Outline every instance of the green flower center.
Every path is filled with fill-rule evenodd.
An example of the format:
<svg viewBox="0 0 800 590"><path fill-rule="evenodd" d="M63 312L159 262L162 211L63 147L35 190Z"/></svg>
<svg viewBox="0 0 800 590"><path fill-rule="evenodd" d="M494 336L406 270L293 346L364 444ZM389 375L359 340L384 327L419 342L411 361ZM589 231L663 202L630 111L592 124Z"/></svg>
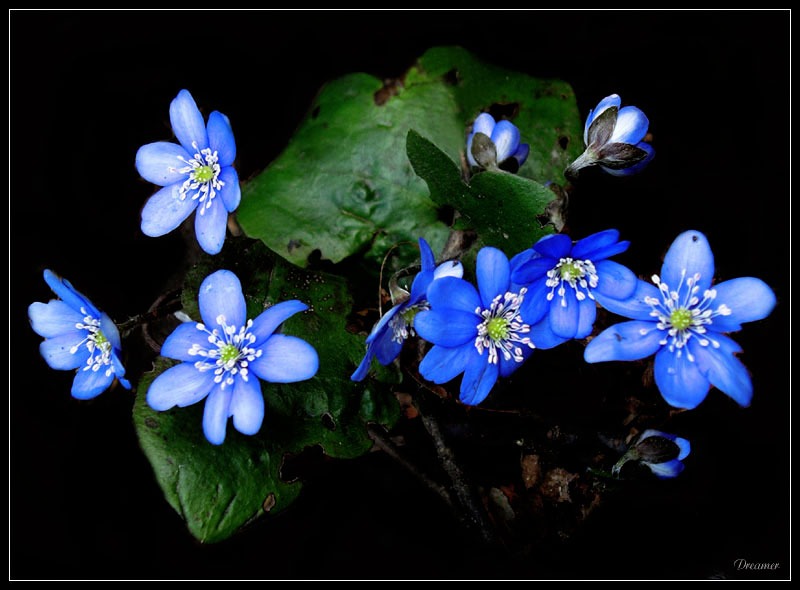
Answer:
<svg viewBox="0 0 800 590"><path fill-rule="evenodd" d="M100 347L105 344L108 340L100 330L97 330L94 334L94 338L95 344L99 347Z"/></svg>
<svg viewBox="0 0 800 590"><path fill-rule="evenodd" d="M413 326L413 322L415 317L422 308L415 306L411 306L400 314L405 323L410 326Z"/></svg>
<svg viewBox="0 0 800 590"><path fill-rule="evenodd" d="M201 183L206 183L212 180L214 176L214 171L211 167L206 165L207 166L200 166L194 170L194 176L197 181Z"/></svg>
<svg viewBox="0 0 800 590"><path fill-rule="evenodd" d="M502 317L494 317L489 320L486 326L487 333L492 340L496 342L508 338L510 332L509 329L509 321Z"/></svg>
<svg viewBox="0 0 800 590"><path fill-rule="evenodd" d="M563 263L560 267L560 271L561 279L568 281L580 279L584 276L584 271L574 263L569 262L567 263Z"/></svg>
<svg viewBox="0 0 800 590"><path fill-rule="evenodd" d="M231 344L225 344L219 347L219 357L224 364L234 361L239 357L240 353L239 349L235 345Z"/></svg>
<svg viewBox="0 0 800 590"><path fill-rule="evenodd" d="M685 308L679 308L672 311L670 315L670 324L678 330L684 330L692 325L692 315L691 311Z"/></svg>

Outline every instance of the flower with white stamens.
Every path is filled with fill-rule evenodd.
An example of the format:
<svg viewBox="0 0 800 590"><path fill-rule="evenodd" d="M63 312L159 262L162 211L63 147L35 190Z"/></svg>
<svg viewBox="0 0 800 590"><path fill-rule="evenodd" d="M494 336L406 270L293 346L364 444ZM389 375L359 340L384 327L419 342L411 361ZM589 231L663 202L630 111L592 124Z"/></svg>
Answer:
<svg viewBox="0 0 800 590"><path fill-rule="evenodd" d="M276 333L276 329L289 317L309 307L298 300L285 301L272 306L252 320L247 319L245 301L240 282L233 272L220 270L206 277L199 289L199 306L202 323L184 322L165 341L161 350L161 356L184 361L159 375L150 386L146 394L148 405L159 412L175 406L183 407L206 399L202 426L207 439L213 444L222 444L225 440L228 418L232 416L234 427L241 433L251 435L259 431L264 415L264 402L259 379L270 382L289 383L311 379L317 372L319 360L315 349L305 341L292 336Z"/></svg>
<svg viewBox="0 0 800 590"><path fill-rule="evenodd" d="M752 398L753 388L749 373L735 355L742 351L737 343L723 333L740 330L742 323L762 319L770 314L776 303L775 294L762 280L751 277L732 279L712 286L714 271L714 258L705 236L698 231L687 231L677 237L665 256L660 275L652 276L653 284L638 279L634 295L623 301L605 301L604 305L609 311L633 319L606 329L591 341L585 350L584 359L591 363L615 360L636 360L655 355L654 375L656 384L665 400L672 406L691 409L703 401L712 385L724 392L742 406L748 406Z"/></svg>
<svg viewBox="0 0 800 590"><path fill-rule="evenodd" d="M238 175L233 165L236 155L234 136L228 118L217 111L210 113L207 124L188 90L181 90L170 106L170 122L179 143L157 142L143 145L136 154L136 168L143 178L163 188L150 197L141 213L141 229L147 236L158 237L176 229L196 208L198 213L195 217L195 232L200 245L208 254L216 254L221 250L225 237L228 213L238 208L241 196Z"/></svg>
<svg viewBox="0 0 800 590"><path fill-rule="evenodd" d="M71 392L77 399L92 399L107 389L116 378L126 389L132 387L124 377L125 370L120 360L121 344L118 330L108 315L100 311L83 295L74 289L69 281L61 279L49 270L44 271L44 280L60 298L46 303L35 302L28 307L28 314L33 330L45 339L40 346L40 352L49 366L54 369L69 370L79 369L76 373Z"/></svg>

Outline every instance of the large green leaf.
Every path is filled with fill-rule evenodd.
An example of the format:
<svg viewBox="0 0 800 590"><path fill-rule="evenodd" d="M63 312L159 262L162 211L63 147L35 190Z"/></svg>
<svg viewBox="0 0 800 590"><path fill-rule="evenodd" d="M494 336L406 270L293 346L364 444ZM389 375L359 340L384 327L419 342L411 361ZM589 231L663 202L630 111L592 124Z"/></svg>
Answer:
<svg viewBox="0 0 800 590"><path fill-rule="evenodd" d="M265 171L243 185L243 199L236 216L248 236L259 238L279 255L303 267L310 253L318 249L322 257L336 262L359 252L376 265L393 244L404 242L411 244L393 257L394 269L413 263L417 253L413 245L423 236L437 253L442 249L448 230L423 181L415 175L406 157L406 136L411 127L430 140L454 162L463 162L466 135L473 120L482 111L498 111L511 119L520 129L523 141L531 144L531 153L518 175L541 182L559 181L567 164L580 154L582 129L574 96L568 84L555 80L542 80L484 63L460 47L446 47L429 49L407 73L403 82L386 88L380 80L365 74L352 74L329 83L320 92L287 148Z"/></svg>
<svg viewBox="0 0 800 590"><path fill-rule="evenodd" d="M264 422L258 434L251 436L240 435L230 423L224 444L216 447L207 442L202 431L203 403L156 413L145 402L146 390L155 378L175 362L159 358L153 372L146 375L139 385L134 411L134 420L141 445L151 464L167 500L185 520L190 532L204 543L227 538L252 520L268 512L275 513L290 504L299 492L300 484L281 480L281 468L286 454L296 454L315 444L332 457L349 458L361 455L373 446L366 432L366 422L376 422L391 426L400 414L395 397L374 382L368 384L351 382L349 377L364 355L364 339L345 330L352 303L345 280L336 276L299 269L275 256L260 243L249 240L231 240L221 255L204 258L186 277L184 292L184 311L199 321L196 302L199 285L208 274L222 267L235 272L242 283L251 319L273 304L290 299L300 299L311 308L286 320L281 331L304 339L315 347L320 358L320 368L314 379L292 384L261 383L266 405Z"/></svg>

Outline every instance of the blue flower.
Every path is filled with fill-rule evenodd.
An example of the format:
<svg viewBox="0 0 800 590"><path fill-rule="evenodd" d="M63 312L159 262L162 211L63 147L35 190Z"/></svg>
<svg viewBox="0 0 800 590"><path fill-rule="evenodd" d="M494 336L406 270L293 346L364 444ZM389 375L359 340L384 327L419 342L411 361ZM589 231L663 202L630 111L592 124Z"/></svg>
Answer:
<svg viewBox="0 0 800 590"><path fill-rule="evenodd" d="M473 128L467 139L467 158L470 165L478 167L489 168L499 166L511 158L515 161L516 166L513 171L518 170L526 160L529 154L529 144L520 142L520 133L517 127L509 121L505 120L496 123L493 117L488 113L481 113L474 121ZM475 141L476 134L482 134L481 141Z"/></svg>
<svg viewBox="0 0 800 590"><path fill-rule="evenodd" d="M367 374L373 358L377 358L382 365L388 365L398 356L406 339L414 334L414 319L418 312L429 307L426 296L429 285L434 281L446 276L461 277L463 273L462 263L455 261L447 261L436 267L432 251L426 241L420 237L419 244L421 256L421 272L416 275L412 284L411 292L405 301L394 306L376 323L366 340L367 351L359 366L350 378L354 381L362 381Z"/></svg>
<svg viewBox="0 0 800 590"><path fill-rule="evenodd" d="M635 360L655 355L655 381L664 399L674 407L693 409L704 400L712 384L743 406L748 406L752 397L752 384L748 371L735 355L742 349L723 333L740 330L742 323L762 319L770 314L776 303L776 296L761 279L750 277L732 279L711 287L714 273L714 258L705 235L696 231L687 231L678 236L666 254L660 274L652 276L655 285L637 279L635 294L623 301L608 301L603 304L609 311L633 319L606 329L589 343L584 354L585 360L591 363L616 360Z"/></svg>
<svg viewBox="0 0 800 590"><path fill-rule="evenodd" d="M419 312L415 320L415 327L420 337L434 344L420 364L419 371L424 378L435 383L446 383L463 372L460 390L460 399L464 404L477 405L486 398L499 376L507 376L514 372L529 355L534 346L527 334L530 329L519 312L526 293L525 287L512 292L509 261L501 251L491 247L484 247L479 251L476 262L477 290L468 281L453 277L444 277L430 284L427 295L431 309Z"/></svg>
<svg viewBox="0 0 800 590"><path fill-rule="evenodd" d="M613 94L600 101L596 108L590 112L585 124L584 139L586 150L579 158L568 167L566 174L573 177L581 169L588 166L598 165L607 173L618 176L633 174L643 169L655 155L654 149L643 140L648 131L649 121L641 110L633 106L627 106L620 109L621 100L618 95Z"/></svg>
<svg viewBox="0 0 800 590"><path fill-rule="evenodd" d="M124 378L125 370L120 360L121 342L118 330L107 314L101 312L66 280L62 280L49 270L44 270L44 280L59 298L46 303L35 302L28 307L28 314L33 330L45 339L40 346L40 353L51 368L59 370L78 370L73 381L71 393L73 397L84 400L94 398L108 388L116 377L122 386L130 390L131 384Z"/></svg>
<svg viewBox="0 0 800 590"><path fill-rule="evenodd" d="M647 466L659 479L667 479L674 478L682 472L685 467L682 461L690 454L691 446L689 441L676 435L652 429L648 429L640 435L636 442L612 469L613 474L618 474L625 463L630 460L636 460Z"/></svg>
<svg viewBox="0 0 800 590"><path fill-rule="evenodd" d="M238 175L232 165L236 155L234 136L228 118L217 111L211 113L206 124L189 91L181 90L170 106L171 125L180 145L168 142L156 142L141 146L136 155L136 168L144 179L163 188L150 197L142 210L141 230L147 235L153 237L161 236L175 229L196 209L195 230L198 241L203 250L210 254L216 254L221 250L225 237L228 213L238 208L241 196Z"/></svg>
<svg viewBox="0 0 800 590"><path fill-rule="evenodd" d="M619 241L619 231L612 229L587 236L573 244L569 236L562 234L549 235L541 239L531 248L514 257L511 262L513 284L527 286L528 291L520 313L531 326L531 337L537 348L548 349L571 339L583 339L591 334L596 315L596 301L605 307L606 301L631 297L636 287L637 279L633 272L608 258L627 250L630 241Z"/></svg>
<svg viewBox="0 0 800 590"><path fill-rule="evenodd" d="M269 308L253 320L248 320L245 301L239 280L233 272L221 269L205 278L199 289L199 308L203 323L187 322L177 327L164 343L161 350L161 356L184 361L156 377L147 392L147 402L153 410L164 411L176 406L184 407L206 399L202 426L206 437L212 444L222 444L225 438L228 418L232 416L234 427L243 434L252 435L260 429L264 414L264 401L259 380L280 383L289 383L309 379L316 374L319 363L316 351L310 344L296 337L275 333L276 328L285 320L296 313L308 309L305 304L296 300L282 302Z"/></svg>

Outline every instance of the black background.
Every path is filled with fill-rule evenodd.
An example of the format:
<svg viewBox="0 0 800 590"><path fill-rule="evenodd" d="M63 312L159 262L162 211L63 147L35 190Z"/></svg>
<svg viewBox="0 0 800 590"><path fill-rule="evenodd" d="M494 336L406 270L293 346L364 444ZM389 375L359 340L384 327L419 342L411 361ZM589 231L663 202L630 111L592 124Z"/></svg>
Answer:
<svg viewBox="0 0 800 590"><path fill-rule="evenodd" d="M10 578L176 578L624 578L789 577L789 567L789 179L789 12L730 11L232 12L15 11L10 14L10 470ZM140 144L171 139L167 107L179 90L188 87L205 114L216 108L231 118L238 146L237 168L243 180L259 172L283 149L324 81L361 70L381 78L399 77L428 47L461 44L488 61L540 77L562 78L573 86L582 117L603 97L615 92L647 113L657 156L644 174L625 180L590 173L573 198L569 229L574 238L615 226L633 245L620 261L644 275L659 271L661 255L679 233L690 228L706 232L717 260L717 280L756 275L774 287L779 303L769 319L748 326L736 336L756 387L752 407L743 410L717 390L678 423L694 446L684 474L661 487L646 487L602 509L565 549L522 559L480 552L462 533L435 496L380 452L352 461L320 461L296 504L281 516L225 542L207 547L195 543L164 499L137 443L130 416L134 395L118 387L87 403L70 398L71 373L51 371L36 352L40 340L27 325L26 306L53 296L41 278L45 267L66 277L118 322L147 309L186 262L186 246L179 232L154 240L139 232L139 210L155 188L139 178L132 162ZM781 564L773 572L736 571L737 559ZM128 364L131 376L145 363L132 350ZM572 395L566 375L564 396Z"/></svg>

